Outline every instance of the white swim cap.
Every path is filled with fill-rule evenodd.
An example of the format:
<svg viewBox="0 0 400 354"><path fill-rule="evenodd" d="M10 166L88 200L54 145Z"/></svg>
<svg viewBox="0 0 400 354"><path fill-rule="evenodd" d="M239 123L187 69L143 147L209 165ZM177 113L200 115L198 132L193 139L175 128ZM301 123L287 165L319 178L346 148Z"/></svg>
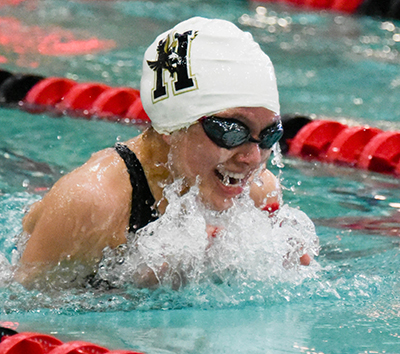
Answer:
<svg viewBox="0 0 400 354"><path fill-rule="evenodd" d="M220 112L229 108L242 107L264 107L279 114L279 99L274 69L270 59L253 39L250 33L244 32L230 22L223 20L212 20L195 17L176 25L173 29L158 36L145 53L143 64L143 71L141 83L141 98L143 106L157 132L164 134L189 126L202 117Z"/></svg>

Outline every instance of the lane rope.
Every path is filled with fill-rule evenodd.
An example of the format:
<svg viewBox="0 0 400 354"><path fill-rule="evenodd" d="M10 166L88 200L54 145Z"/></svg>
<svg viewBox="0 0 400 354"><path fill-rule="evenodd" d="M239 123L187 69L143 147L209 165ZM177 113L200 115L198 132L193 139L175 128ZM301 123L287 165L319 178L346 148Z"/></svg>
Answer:
<svg viewBox="0 0 400 354"><path fill-rule="evenodd" d="M331 120L312 120L306 117L292 115L282 116L284 130L286 129L283 139L283 148L288 155L307 160L313 160L345 166L353 167L361 169L400 177L400 132L396 131L383 131L379 129L368 126L350 126Z"/></svg>
<svg viewBox="0 0 400 354"><path fill-rule="evenodd" d="M58 77L46 77L28 74L13 74L9 72L0 70L0 104L6 106L17 107L33 114L46 113L55 116L67 115L75 118L100 119L127 124L132 124L145 126L150 124L150 120L145 112L141 103L139 90L128 87L111 87L102 83L93 82L89 83L79 83L70 79ZM305 116L288 115L281 117L285 133L281 141L282 152L299 158L349 166L380 173L390 174L400 177L400 132L392 131L383 131L379 129L367 126L349 126L333 120L313 120Z"/></svg>
<svg viewBox="0 0 400 354"><path fill-rule="evenodd" d="M305 11L319 11L323 10L333 13L349 15L361 15L375 17L379 17L385 19L400 19L400 0L384 0L386 1L378 0L249 0L252 2L257 2L257 4L277 3L281 3L292 6Z"/></svg>
<svg viewBox="0 0 400 354"><path fill-rule="evenodd" d="M322 9L331 11L351 14L356 12L364 0L250 0L262 3L273 2L281 3L285 3L299 7L302 7L307 9L322 10Z"/></svg>
<svg viewBox="0 0 400 354"><path fill-rule="evenodd" d="M50 335L31 332L24 332L18 333L15 331L6 327L0 327L0 353L3 354L80 354L142 354L144 353L128 350L110 350L106 348L89 342L81 341L76 341L64 342Z"/></svg>
<svg viewBox="0 0 400 354"><path fill-rule="evenodd" d="M70 79L59 77L46 77L28 74L14 74L0 69L0 105L5 106L17 107L32 114L47 113L57 116L66 115L77 118L96 119L101 119L120 122L125 124L148 125L150 121L141 104L139 90L128 87L111 87L102 83L79 83Z"/></svg>

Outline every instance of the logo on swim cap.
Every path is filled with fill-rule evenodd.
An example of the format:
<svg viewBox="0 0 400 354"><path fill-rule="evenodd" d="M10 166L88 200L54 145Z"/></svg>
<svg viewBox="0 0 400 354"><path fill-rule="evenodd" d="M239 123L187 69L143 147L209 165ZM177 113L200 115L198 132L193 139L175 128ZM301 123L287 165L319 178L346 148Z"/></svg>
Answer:
<svg viewBox="0 0 400 354"><path fill-rule="evenodd" d="M155 61L147 60L147 64L155 73L155 82L152 91L152 99L153 103L169 97L169 87L172 86L172 91L173 95L177 95L186 92L198 89L196 77L191 73L190 56L191 41L195 39L197 35L197 31L190 30L181 34L176 32L171 33L164 39L159 41L157 48L157 57ZM166 82L165 73L167 70L169 72L171 80L171 86Z"/></svg>

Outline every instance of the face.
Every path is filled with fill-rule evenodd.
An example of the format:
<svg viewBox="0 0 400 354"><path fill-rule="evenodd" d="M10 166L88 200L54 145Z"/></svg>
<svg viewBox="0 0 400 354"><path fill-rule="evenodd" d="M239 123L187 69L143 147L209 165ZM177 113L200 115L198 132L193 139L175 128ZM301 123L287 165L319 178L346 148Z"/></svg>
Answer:
<svg viewBox="0 0 400 354"><path fill-rule="evenodd" d="M171 171L174 178L183 178L188 187L193 186L198 178L200 195L204 203L214 210L222 211L232 206L233 199L243 192L245 186L249 179L260 166L265 164L270 155L270 150L260 148L258 144L253 142L247 142L234 148L226 149L218 146L208 138L201 124L197 123L191 126L186 130L182 130L165 137L165 139L170 146L170 153ZM249 129L253 138L258 139L261 131L280 118L275 113L265 108L257 107L253 108L243 107L225 110L213 116L220 118L233 118L245 124Z"/></svg>

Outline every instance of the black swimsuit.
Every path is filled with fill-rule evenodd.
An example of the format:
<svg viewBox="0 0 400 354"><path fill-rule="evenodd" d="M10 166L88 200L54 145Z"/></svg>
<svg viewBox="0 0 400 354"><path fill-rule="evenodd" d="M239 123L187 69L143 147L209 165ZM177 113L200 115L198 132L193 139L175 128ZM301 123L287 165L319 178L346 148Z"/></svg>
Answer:
<svg viewBox="0 0 400 354"><path fill-rule="evenodd" d="M152 194L145 175L141 164L134 153L125 145L119 143L114 146L117 152L124 161L130 176L130 180L132 187L132 192L131 213L129 223L129 232L135 233L138 230L158 218L158 214L154 206L155 200ZM96 272L86 277L89 285L96 289L110 290L116 287L109 280L104 279Z"/></svg>
<svg viewBox="0 0 400 354"><path fill-rule="evenodd" d="M158 216L154 206L155 200L152 194L142 167L134 152L132 151L125 145L119 143L114 146L116 150L125 163L129 174L132 187L132 194L131 213L129 223L129 232L135 232L149 223L156 220Z"/></svg>

